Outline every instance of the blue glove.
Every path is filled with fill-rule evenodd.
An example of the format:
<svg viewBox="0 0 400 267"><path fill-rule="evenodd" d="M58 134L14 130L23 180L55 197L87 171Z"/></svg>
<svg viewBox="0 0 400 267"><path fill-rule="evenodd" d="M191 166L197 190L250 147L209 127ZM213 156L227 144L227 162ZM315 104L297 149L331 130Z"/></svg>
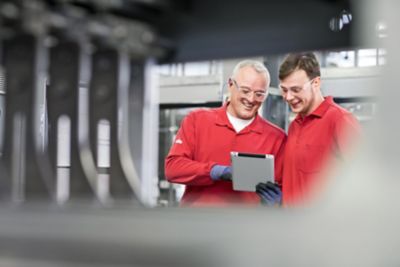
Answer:
<svg viewBox="0 0 400 267"><path fill-rule="evenodd" d="M214 165L211 170L210 173L211 178L215 181L218 180L231 180L232 178L232 170L231 166L219 165Z"/></svg>
<svg viewBox="0 0 400 267"><path fill-rule="evenodd" d="M260 196L261 200L261 203L265 205L272 206L276 204L280 204L282 200L282 192L280 188L277 184L276 184L269 181L266 183L261 183L257 184L256 189L256 193Z"/></svg>

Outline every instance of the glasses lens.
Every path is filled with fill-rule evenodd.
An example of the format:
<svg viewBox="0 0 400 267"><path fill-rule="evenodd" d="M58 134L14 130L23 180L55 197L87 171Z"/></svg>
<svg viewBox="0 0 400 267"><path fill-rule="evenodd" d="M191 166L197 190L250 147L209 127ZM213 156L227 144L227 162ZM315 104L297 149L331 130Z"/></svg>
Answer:
<svg viewBox="0 0 400 267"><path fill-rule="evenodd" d="M239 92L241 94L246 97L250 97L253 93L254 95L255 100L259 101L263 101L265 99L266 95L266 92L254 91L247 87L240 86L236 81L237 80L232 80L235 86Z"/></svg>
<svg viewBox="0 0 400 267"><path fill-rule="evenodd" d="M266 94L264 93L256 93L255 96L256 94L256 99L259 101L263 101L265 98Z"/></svg>

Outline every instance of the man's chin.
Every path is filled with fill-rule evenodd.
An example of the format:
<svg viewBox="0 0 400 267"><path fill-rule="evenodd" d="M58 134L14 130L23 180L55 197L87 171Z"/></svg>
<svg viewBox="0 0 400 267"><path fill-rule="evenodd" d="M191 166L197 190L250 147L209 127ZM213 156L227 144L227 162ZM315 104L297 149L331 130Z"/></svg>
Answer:
<svg viewBox="0 0 400 267"><path fill-rule="evenodd" d="M253 112L245 112L240 114L240 119L247 120L252 119L255 115L255 113Z"/></svg>
<svg viewBox="0 0 400 267"><path fill-rule="evenodd" d="M290 107L292 112L297 114L297 113L301 112L302 108L301 110L301 107L295 107L295 108L291 106L292 107Z"/></svg>

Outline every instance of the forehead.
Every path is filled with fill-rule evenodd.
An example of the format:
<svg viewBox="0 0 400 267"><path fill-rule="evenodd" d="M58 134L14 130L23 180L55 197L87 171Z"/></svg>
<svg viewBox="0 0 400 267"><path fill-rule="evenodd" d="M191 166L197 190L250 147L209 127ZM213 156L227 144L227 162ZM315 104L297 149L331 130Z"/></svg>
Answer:
<svg viewBox="0 0 400 267"><path fill-rule="evenodd" d="M296 70L284 79L280 81L281 85L291 87L289 86L301 85L308 81L309 79L306 72L303 70Z"/></svg>
<svg viewBox="0 0 400 267"><path fill-rule="evenodd" d="M260 86L258 87L265 87L266 82L267 84L266 78L266 74L257 72L254 68L250 66L246 66L246 67L241 68L238 72L235 78L238 82L249 85L253 85L255 84Z"/></svg>

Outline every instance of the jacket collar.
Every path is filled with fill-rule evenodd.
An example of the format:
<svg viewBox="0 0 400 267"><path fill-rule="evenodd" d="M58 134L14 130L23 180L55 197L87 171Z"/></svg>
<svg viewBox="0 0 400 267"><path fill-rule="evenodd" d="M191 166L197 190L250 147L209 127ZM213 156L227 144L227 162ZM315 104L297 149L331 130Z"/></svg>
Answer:
<svg viewBox="0 0 400 267"><path fill-rule="evenodd" d="M327 111L330 105L334 104L332 96L328 96L326 97L325 97L323 102L310 114L303 118L302 118L300 114L297 115L295 120L300 122L307 118L308 117L315 117L322 118Z"/></svg>

